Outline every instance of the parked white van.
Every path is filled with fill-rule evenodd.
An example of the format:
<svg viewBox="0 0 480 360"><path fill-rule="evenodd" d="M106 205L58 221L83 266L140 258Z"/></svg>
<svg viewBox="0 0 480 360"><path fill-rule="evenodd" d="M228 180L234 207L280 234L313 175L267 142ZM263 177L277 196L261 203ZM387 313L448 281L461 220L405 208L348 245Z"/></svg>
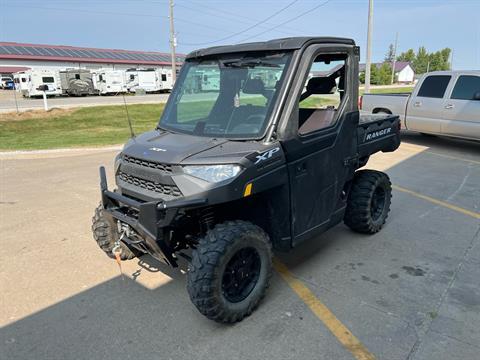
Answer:
<svg viewBox="0 0 480 360"><path fill-rule="evenodd" d="M126 71L127 88L129 92L136 92L137 89L143 89L145 92L150 93L164 91L169 91L173 88L172 74L172 70L162 69L152 69L130 69Z"/></svg>
<svg viewBox="0 0 480 360"><path fill-rule="evenodd" d="M127 87L126 83L125 74L126 74L124 70L114 70L103 69L93 72L93 81L94 87L101 95L110 94L123 93L127 92Z"/></svg>
<svg viewBox="0 0 480 360"><path fill-rule="evenodd" d="M47 69L32 69L14 74L14 79L16 90L21 93L25 97L38 97L43 95L43 91L37 89L42 85L47 85L46 95L50 96L61 95L62 93L61 85L58 71Z"/></svg>
<svg viewBox="0 0 480 360"><path fill-rule="evenodd" d="M402 123L402 128L427 134L443 135L467 139L480 140L480 71L442 71L428 73L423 76L414 89L412 94L365 94L360 101L362 110L371 113L386 113L399 115Z"/></svg>

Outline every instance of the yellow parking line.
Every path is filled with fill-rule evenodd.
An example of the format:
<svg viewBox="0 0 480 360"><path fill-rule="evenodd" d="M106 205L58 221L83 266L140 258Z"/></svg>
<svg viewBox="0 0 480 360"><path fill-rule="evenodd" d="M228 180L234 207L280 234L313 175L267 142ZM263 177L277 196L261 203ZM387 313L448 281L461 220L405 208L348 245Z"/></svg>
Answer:
<svg viewBox="0 0 480 360"><path fill-rule="evenodd" d="M480 213L474 212L452 204L433 198L402 187L396 185L392 185L392 188L398 191L400 191L416 197L430 202L435 204L463 214L472 217L476 219L480 219Z"/></svg>
<svg viewBox="0 0 480 360"><path fill-rule="evenodd" d="M303 282L294 277L287 267L281 262L278 259L274 258L274 268L282 277L292 289L310 309L325 325L330 331L345 348L350 351L353 356L358 360L371 360L375 359L375 356L369 352L367 348L355 337L345 325L340 322L336 317L311 291Z"/></svg>
<svg viewBox="0 0 480 360"><path fill-rule="evenodd" d="M425 153L434 155L451 159L458 160L471 163L480 165L480 161L473 160L465 158L443 154L431 151L426 151Z"/></svg>

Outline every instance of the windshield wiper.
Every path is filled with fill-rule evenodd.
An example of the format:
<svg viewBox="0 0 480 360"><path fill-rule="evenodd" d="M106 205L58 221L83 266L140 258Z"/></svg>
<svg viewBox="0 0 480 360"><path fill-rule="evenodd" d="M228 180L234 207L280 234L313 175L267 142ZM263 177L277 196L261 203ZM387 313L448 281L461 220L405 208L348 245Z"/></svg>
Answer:
<svg viewBox="0 0 480 360"><path fill-rule="evenodd" d="M226 67L233 67L237 68L250 67L255 67L257 66L270 67L276 68L281 67L277 64L266 62L260 60L244 61L240 60L237 60L233 61L226 61L221 64Z"/></svg>

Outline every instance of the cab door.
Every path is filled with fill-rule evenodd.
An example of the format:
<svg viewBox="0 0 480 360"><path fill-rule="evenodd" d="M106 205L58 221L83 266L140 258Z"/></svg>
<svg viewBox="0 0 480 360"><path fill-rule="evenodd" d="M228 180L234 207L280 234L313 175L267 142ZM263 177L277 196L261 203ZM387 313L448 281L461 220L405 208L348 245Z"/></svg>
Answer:
<svg viewBox="0 0 480 360"><path fill-rule="evenodd" d="M480 94L480 75L468 74L460 74L456 79L455 84L448 98L445 103L445 120L442 124L442 134L465 138L480 140L480 99L476 99L476 95Z"/></svg>
<svg viewBox="0 0 480 360"><path fill-rule="evenodd" d="M290 140L283 142L287 163L290 185L292 236L293 246L310 237L323 231L341 221L344 212L346 196L345 185L353 176L357 150L357 130L359 119L358 109L351 107L357 92L348 87L354 86L358 89L358 79L349 78L355 73L356 64L352 54L323 50L313 55L302 80L299 95L293 108L289 123L295 124L294 135ZM316 91L315 85L321 94L313 94L304 98L306 93ZM334 85L334 89L327 95L322 92ZM325 79L334 76L334 81Z"/></svg>
<svg viewBox="0 0 480 360"><path fill-rule="evenodd" d="M444 103L447 88L451 80L451 75L427 75L422 82L417 88L409 102L407 108L406 124L408 129L424 133L441 134L442 123L445 119Z"/></svg>

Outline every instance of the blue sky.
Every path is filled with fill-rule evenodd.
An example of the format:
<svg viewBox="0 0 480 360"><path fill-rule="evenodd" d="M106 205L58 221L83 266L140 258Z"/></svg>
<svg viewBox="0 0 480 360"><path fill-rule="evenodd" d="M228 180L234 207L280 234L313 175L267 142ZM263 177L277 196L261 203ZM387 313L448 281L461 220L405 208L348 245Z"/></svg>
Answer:
<svg viewBox="0 0 480 360"><path fill-rule="evenodd" d="M9 41L141 50L169 51L168 0L0 0L0 41ZM185 53L196 48L223 44L299 35L327 35L351 37L362 47L362 59L365 54L367 27L368 0L298 0L283 11L279 11L293 0L256 0L229 1L223 0L176 0L175 13L179 52ZM399 31L399 52L424 45L430 51L451 47L454 51L454 68L459 69L480 69L480 0L375 0L373 56L374 61L382 61L390 43L394 42L395 32ZM307 14L271 31L277 25L288 21L303 13ZM278 12L272 18L258 26L254 25ZM308 10L323 3L324 5L313 11Z"/></svg>

